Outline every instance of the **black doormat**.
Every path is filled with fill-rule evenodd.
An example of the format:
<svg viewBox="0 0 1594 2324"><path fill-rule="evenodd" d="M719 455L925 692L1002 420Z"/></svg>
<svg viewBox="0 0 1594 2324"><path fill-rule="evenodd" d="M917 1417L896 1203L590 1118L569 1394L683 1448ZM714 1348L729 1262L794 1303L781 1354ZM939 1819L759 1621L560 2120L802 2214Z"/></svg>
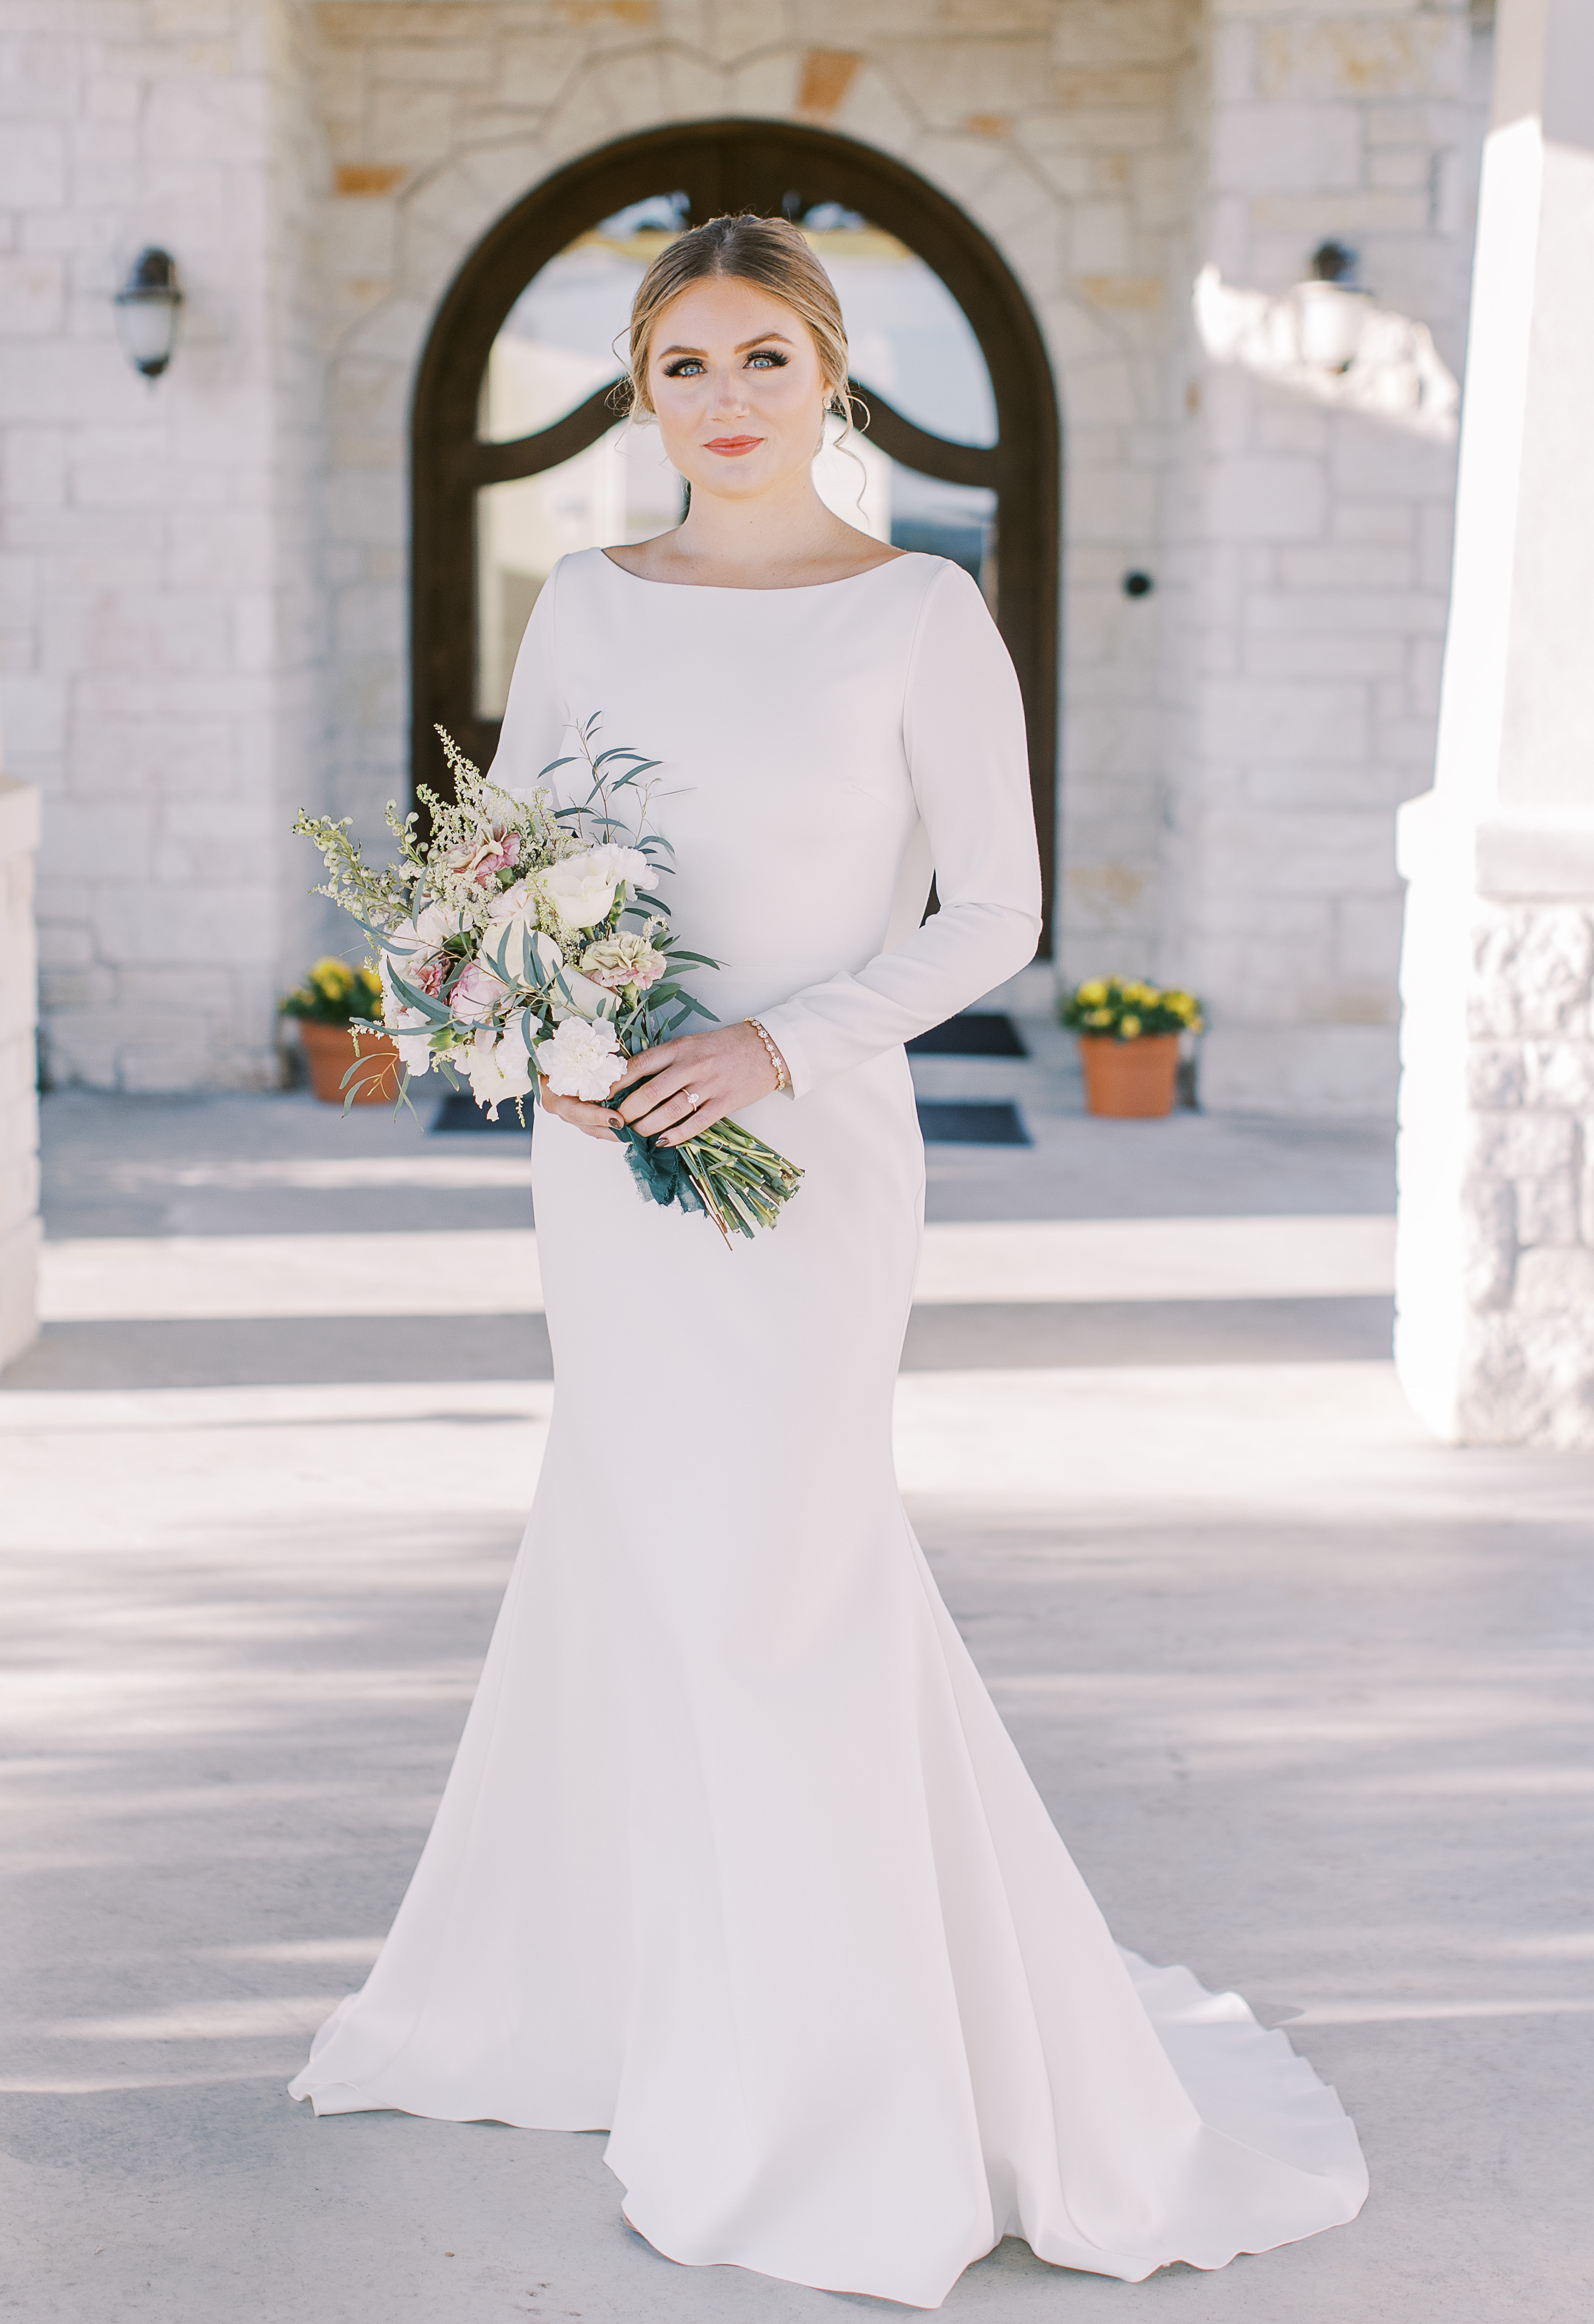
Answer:
<svg viewBox="0 0 1594 2324"><path fill-rule="evenodd" d="M1012 1102L986 1102L926 1100L918 1101L917 1110L921 1133L926 1144L1028 1146L1033 1143L1017 1106Z"/></svg>
<svg viewBox="0 0 1594 2324"><path fill-rule="evenodd" d="M990 1011L964 1012L935 1027L906 1044L910 1055L1021 1058L1029 1055L1025 1044L1009 1015Z"/></svg>
<svg viewBox="0 0 1594 2324"><path fill-rule="evenodd" d="M1008 1101L994 1102L920 1100L917 1107L921 1132L926 1143L1027 1146L1033 1143L1016 1105ZM467 1093L455 1093L444 1099L429 1127L431 1134L530 1134L533 1115L528 1103L523 1130L511 1104L501 1104L499 1118L495 1123Z"/></svg>
<svg viewBox="0 0 1594 2324"><path fill-rule="evenodd" d="M429 1134L448 1133L530 1134L533 1111L531 1099L524 1099L525 1121L523 1130L512 1102L501 1100L497 1121L493 1121L468 1092L458 1091L445 1097L429 1126Z"/></svg>

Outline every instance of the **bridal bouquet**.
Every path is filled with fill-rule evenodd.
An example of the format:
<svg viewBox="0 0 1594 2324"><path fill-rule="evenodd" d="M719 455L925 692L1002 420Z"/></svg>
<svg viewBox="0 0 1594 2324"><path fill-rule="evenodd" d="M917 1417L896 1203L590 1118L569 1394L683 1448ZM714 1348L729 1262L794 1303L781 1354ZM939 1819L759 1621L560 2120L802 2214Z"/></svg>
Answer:
<svg viewBox="0 0 1594 2324"><path fill-rule="evenodd" d="M595 716L578 733L592 784L583 806L557 808L540 787L524 802L492 785L438 727L456 787L451 802L421 787L430 835L418 836L418 814L386 810L400 855L382 870L366 865L348 824L300 814L292 828L321 848L328 877L318 890L352 915L370 940L382 992L382 1024L407 1067L400 1103L415 1078L435 1068L456 1089L461 1074L494 1120L501 1102L521 1102L543 1074L552 1093L594 1102L610 1097L625 1060L679 1034L693 1015L713 1015L681 982L681 971L719 964L676 942L666 903L654 897L669 844L647 827L654 762L626 748L594 749ZM668 1148L626 1125L618 1130L639 1187L657 1203L706 1213L724 1238L772 1225L800 1182L801 1170L728 1118ZM350 1103L373 1065L356 1061L346 1077ZM629 793L630 825L614 812L620 794ZM544 777L575 761L575 753L543 769Z"/></svg>

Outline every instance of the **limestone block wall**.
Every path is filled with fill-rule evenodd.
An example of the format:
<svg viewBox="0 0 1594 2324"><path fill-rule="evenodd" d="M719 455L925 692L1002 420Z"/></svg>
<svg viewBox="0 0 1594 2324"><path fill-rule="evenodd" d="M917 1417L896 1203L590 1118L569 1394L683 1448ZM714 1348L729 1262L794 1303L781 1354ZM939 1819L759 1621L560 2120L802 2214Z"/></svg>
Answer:
<svg viewBox="0 0 1594 2324"><path fill-rule="evenodd" d="M138 1089L260 1084L276 1078L272 1000L307 936L306 877L284 878L283 807L318 784L322 639L314 559L320 358L308 253L311 201L321 180L303 65L307 17L289 0L10 0L0 31L0 692L13 771L38 783L45 807L38 899L48 1065L54 1078ZM154 242L175 254L188 292L176 363L152 389L134 374L115 343L110 299L134 254Z"/></svg>
<svg viewBox="0 0 1594 2324"><path fill-rule="evenodd" d="M1394 861L1396 809L1432 779L1450 574L1456 394L1464 346L1476 182L1489 76L1489 42L1463 0L1388 0L1377 10L1212 0L1208 26L1208 204L1199 256L1208 294L1189 342L1170 552L1168 917L1159 960L1208 1001L1212 1025L1201 1056L1201 1099L1215 1110L1387 1115L1394 1103L1402 894ZM1287 296L1317 244L1331 237L1357 249L1381 314L1350 375L1315 374L1281 352L1278 332L1292 333Z"/></svg>
<svg viewBox="0 0 1594 2324"><path fill-rule="evenodd" d="M36 953L33 920L33 858L39 837L39 797L32 788L0 774L0 1368L22 1352L37 1334L36 1285L39 1241L39 1131L36 1044Z"/></svg>
<svg viewBox="0 0 1594 2324"><path fill-rule="evenodd" d="M1471 932L1468 1009L1468 1105L1462 1203L1468 1314L1458 1432L1465 1441L1594 1444L1594 911L1587 904L1480 901Z"/></svg>

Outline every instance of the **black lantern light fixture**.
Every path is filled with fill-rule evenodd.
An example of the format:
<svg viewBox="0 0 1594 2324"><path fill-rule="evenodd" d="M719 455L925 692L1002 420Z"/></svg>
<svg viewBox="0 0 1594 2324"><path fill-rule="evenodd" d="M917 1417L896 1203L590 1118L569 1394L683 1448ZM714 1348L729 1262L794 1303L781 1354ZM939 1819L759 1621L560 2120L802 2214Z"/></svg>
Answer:
<svg viewBox="0 0 1594 2324"><path fill-rule="evenodd" d="M1329 240L1319 246L1311 258L1311 278L1296 285L1294 292L1298 350L1303 363L1339 374L1349 371L1357 355L1372 294L1357 281L1358 254L1342 244Z"/></svg>
<svg viewBox="0 0 1594 2324"><path fill-rule="evenodd" d="M164 373L170 361L176 339L178 310L184 300L175 262L168 252L152 246L144 248L133 262L126 281L114 297L117 334L125 355L139 373L152 383Z"/></svg>

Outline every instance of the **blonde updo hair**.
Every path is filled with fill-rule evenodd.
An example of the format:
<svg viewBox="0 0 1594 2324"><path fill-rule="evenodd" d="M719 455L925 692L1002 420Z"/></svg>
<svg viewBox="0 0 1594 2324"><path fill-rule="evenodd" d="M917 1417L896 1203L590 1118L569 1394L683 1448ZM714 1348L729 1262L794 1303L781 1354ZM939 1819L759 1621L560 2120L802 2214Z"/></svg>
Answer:
<svg viewBox="0 0 1594 2324"><path fill-rule="evenodd" d="M801 231L783 217L742 214L718 217L674 238L652 260L635 295L630 326L628 381L621 384L633 414L653 413L648 381L650 345L658 318L668 304L693 281L717 277L739 279L763 288L794 311L808 327L817 350L825 392L825 409L853 423L853 400L848 392L848 349L841 307L830 278Z"/></svg>

